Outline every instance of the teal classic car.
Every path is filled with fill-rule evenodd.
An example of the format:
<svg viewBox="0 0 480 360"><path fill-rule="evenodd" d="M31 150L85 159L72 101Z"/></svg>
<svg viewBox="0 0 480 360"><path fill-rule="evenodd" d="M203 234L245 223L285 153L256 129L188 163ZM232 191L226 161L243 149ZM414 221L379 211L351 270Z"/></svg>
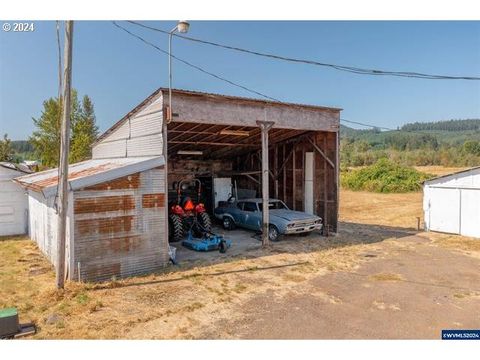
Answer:
<svg viewBox="0 0 480 360"><path fill-rule="evenodd" d="M281 200L275 199L269 199L269 239L272 241L277 241L280 235L300 234L307 235L313 231L322 229L322 219L316 215L308 214L304 212L290 210ZM228 200L220 202L218 207L215 208L214 213L215 217L220 220L224 228L228 230L234 229L236 226L257 231L261 231L262 223L262 211L263 201L259 198L236 200L233 197Z"/></svg>

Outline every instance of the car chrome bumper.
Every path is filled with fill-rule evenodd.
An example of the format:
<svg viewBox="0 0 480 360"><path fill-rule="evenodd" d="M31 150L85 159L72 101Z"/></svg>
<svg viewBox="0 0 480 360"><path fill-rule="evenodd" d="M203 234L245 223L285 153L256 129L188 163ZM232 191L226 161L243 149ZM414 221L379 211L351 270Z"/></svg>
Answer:
<svg viewBox="0 0 480 360"><path fill-rule="evenodd" d="M317 230L321 230L323 226L323 224L314 224L310 225L305 225L289 228L286 229L285 233L286 235L302 233L309 232Z"/></svg>

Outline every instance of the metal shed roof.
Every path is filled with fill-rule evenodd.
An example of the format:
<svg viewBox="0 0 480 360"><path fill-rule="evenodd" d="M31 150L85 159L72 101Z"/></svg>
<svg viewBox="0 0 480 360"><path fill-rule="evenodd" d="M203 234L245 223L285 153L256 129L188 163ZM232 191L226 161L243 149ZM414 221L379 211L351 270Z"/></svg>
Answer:
<svg viewBox="0 0 480 360"><path fill-rule="evenodd" d="M121 177L151 169L159 166L163 166L165 162L163 156L158 157L146 157L126 158L104 159L95 159L69 165L68 180L70 190L76 190L108 181ZM47 197L56 193L58 182L58 168L49 170L15 178L14 181L26 188L34 191L41 192Z"/></svg>
<svg viewBox="0 0 480 360"><path fill-rule="evenodd" d="M471 168L455 172L448 174L437 176L430 179L424 181L423 184L428 184L436 181L441 179L445 179L449 177L469 175L469 173L470 173L475 170L480 169L480 166L476 166Z"/></svg>
<svg viewBox="0 0 480 360"><path fill-rule="evenodd" d="M28 174L33 172L25 165L8 162L0 162L0 167L2 167L11 170L25 173Z"/></svg>

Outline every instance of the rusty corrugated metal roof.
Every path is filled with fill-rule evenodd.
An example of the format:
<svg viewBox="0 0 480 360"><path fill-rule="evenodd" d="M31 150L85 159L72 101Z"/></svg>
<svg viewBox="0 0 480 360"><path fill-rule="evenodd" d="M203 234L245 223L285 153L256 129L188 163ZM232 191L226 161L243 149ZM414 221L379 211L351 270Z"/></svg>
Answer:
<svg viewBox="0 0 480 360"><path fill-rule="evenodd" d="M164 159L162 155L161 157L146 157L124 158L100 159L95 159L69 165L69 169L68 180L70 189L74 190L112 180L120 177L147 170L156 167L164 165ZM15 178L14 180L24 187L38 192L42 192L45 196L49 196L55 193L58 183L58 168L40 172Z"/></svg>
<svg viewBox="0 0 480 360"><path fill-rule="evenodd" d="M28 166L22 164L18 164L9 162L0 162L0 166L11 170L22 172L27 174L32 173L32 170L29 169Z"/></svg>

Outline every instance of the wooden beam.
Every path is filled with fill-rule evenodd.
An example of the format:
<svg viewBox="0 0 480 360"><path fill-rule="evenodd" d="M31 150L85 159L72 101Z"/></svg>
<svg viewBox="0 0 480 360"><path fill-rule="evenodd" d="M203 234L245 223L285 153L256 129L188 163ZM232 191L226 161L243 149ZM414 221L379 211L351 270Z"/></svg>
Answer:
<svg viewBox="0 0 480 360"><path fill-rule="evenodd" d="M250 144L246 144L228 143L216 142L196 141L169 141L170 144L186 144L201 145L222 146L231 146L238 147L236 146L247 147L256 147L256 145Z"/></svg>
<svg viewBox="0 0 480 360"><path fill-rule="evenodd" d="M325 154L311 139L312 138L308 138L308 140L313 146L323 157L330 165L331 166L335 169L336 167L335 165Z"/></svg>
<svg viewBox="0 0 480 360"><path fill-rule="evenodd" d="M274 147L274 197L277 198L278 198L279 187L278 180L278 147L277 143Z"/></svg>
<svg viewBox="0 0 480 360"><path fill-rule="evenodd" d="M327 206L328 208L327 199L327 194L328 190L327 181L328 181L327 176L327 161L324 161L324 167L323 169L324 173L323 194L324 209L323 224L323 230L324 235L328 235L328 228L327 230L328 222L328 215ZM327 147L327 136L325 132L324 135L324 141L323 141L325 150ZM327 160L327 156L324 156L325 160Z"/></svg>
<svg viewBox="0 0 480 360"><path fill-rule="evenodd" d="M262 246L266 248L269 244L269 159L268 136L268 132L274 123L266 121L257 121L257 123L260 127L262 132L262 196Z"/></svg>
<svg viewBox="0 0 480 360"><path fill-rule="evenodd" d="M283 200L286 204L287 201L286 185L286 167L284 166L282 166L283 172L282 176L283 178ZM286 144L283 144L283 153L282 160L286 159L285 158L286 148ZM284 163L285 165L285 162Z"/></svg>
<svg viewBox="0 0 480 360"><path fill-rule="evenodd" d="M260 181L256 179L252 176L249 174L242 174L253 181L257 184L260 184Z"/></svg>
<svg viewBox="0 0 480 360"><path fill-rule="evenodd" d="M293 210L296 210L296 152L296 144L294 144L293 147L292 152L293 150L292 159L293 162L292 167L292 176L293 174L292 183L292 204Z"/></svg>

